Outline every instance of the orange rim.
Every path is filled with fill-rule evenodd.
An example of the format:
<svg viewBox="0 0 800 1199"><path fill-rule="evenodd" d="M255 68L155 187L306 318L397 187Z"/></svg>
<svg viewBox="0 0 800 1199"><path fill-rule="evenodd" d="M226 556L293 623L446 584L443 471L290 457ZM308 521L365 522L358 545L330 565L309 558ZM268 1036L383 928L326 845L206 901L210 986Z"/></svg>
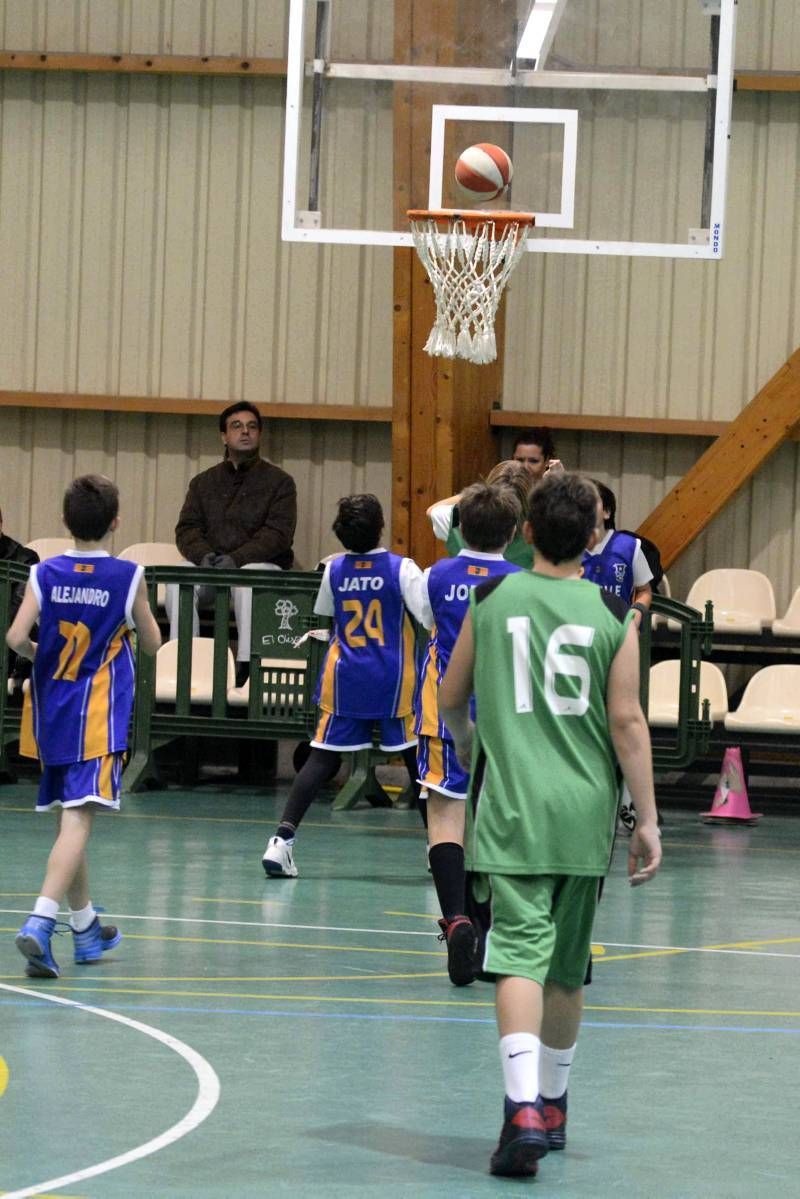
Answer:
<svg viewBox="0 0 800 1199"><path fill-rule="evenodd" d="M408 221L432 220L443 226L448 226L455 219L461 220L467 227L474 227L480 224L489 222L493 223L501 229L513 223L524 227L535 226L535 214L530 212L522 212L506 210L452 209L427 210L423 209L407 210Z"/></svg>

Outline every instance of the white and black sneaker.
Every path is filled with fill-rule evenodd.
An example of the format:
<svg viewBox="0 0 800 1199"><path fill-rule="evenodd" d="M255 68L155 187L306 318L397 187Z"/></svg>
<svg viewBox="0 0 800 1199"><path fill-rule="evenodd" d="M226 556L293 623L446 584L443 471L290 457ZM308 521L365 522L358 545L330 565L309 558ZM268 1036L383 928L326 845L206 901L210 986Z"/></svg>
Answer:
<svg viewBox="0 0 800 1199"><path fill-rule="evenodd" d="M278 836L272 836L268 842L262 861L265 872L268 877L297 877L298 871L293 859L293 842L289 842Z"/></svg>
<svg viewBox="0 0 800 1199"><path fill-rule="evenodd" d="M626 831L631 834L635 831L637 820L637 816L635 807L632 802L627 804L623 802L620 806L618 814L619 821Z"/></svg>

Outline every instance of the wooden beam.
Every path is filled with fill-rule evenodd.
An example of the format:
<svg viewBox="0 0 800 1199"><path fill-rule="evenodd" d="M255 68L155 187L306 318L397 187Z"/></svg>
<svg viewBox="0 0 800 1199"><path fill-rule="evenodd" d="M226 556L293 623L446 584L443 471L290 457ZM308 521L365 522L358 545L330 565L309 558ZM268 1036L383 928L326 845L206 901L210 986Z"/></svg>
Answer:
<svg viewBox="0 0 800 1199"><path fill-rule="evenodd" d="M493 427L510 427L523 429L527 427L541 426L565 430L583 430L595 432L626 433L714 437L721 436L728 428L731 422L635 417L621 417L586 414L549 413L505 410L493 410L490 415L490 422Z"/></svg>
<svg viewBox="0 0 800 1199"><path fill-rule="evenodd" d="M182 398L15 391L0 391L0 407L20 407L46 409L160 413L187 415L218 415L232 400L206 400L195 398ZM392 406L264 403L256 401L258 407L264 419L367 422L390 423L392 419Z"/></svg>
<svg viewBox="0 0 800 1199"><path fill-rule="evenodd" d="M502 396L502 317L498 332L499 358L494 364L478 367L463 361L429 357L423 349L434 319L432 287L416 255L407 249L395 252L394 305L393 548L426 563L432 561L442 549L434 540L426 510L435 500L448 496L489 469L497 457L489 418L490 408ZM512 60L513 47L502 42L514 33L515 0L496 0L488 9L483 0L395 0L395 62L429 62L439 66L465 66L466 56L484 58L489 65ZM396 222L403 222L407 208L424 207L427 201L430 143L430 107L432 103L510 103L504 90L397 84L394 88L394 174ZM459 147L481 138L484 128L461 125L448 133L446 159L454 161Z"/></svg>
<svg viewBox="0 0 800 1199"><path fill-rule="evenodd" d="M774 72L736 71L734 77L735 91L781 92L800 92L800 72Z"/></svg>
<svg viewBox="0 0 800 1199"><path fill-rule="evenodd" d="M800 350L798 350L754 398L641 525L638 532L654 541L660 550L662 563L667 570L695 538L772 453L787 439L800 420Z"/></svg>
<svg viewBox="0 0 800 1199"><path fill-rule="evenodd" d="M156 54L107 54L18 51L0 51L0 70L10 70L132 74L147 74L286 77L287 69L286 60L252 56L207 56Z"/></svg>

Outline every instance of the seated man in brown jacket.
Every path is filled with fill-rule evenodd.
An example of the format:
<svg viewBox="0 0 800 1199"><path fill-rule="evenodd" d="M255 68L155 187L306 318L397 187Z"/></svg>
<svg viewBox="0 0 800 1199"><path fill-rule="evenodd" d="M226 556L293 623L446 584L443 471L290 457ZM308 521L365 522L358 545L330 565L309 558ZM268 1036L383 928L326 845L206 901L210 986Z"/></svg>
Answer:
<svg viewBox="0 0 800 1199"><path fill-rule="evenodd" d="M227 569L290 569L293 564L292 543L296 525L296 488L292 477L259 455L262 418L257 408L246 400L230 404L220 415L219 424L225 455L222 462L192 478L175 530L176 546L191 565ZM248 675L242 664L249 662L252 589L244 587L232 591L238 636L237 685ZM170 637L177 636L178 586L167 586L166 606L170 622ZM193 630L197 633L196 609Z"/></svg>

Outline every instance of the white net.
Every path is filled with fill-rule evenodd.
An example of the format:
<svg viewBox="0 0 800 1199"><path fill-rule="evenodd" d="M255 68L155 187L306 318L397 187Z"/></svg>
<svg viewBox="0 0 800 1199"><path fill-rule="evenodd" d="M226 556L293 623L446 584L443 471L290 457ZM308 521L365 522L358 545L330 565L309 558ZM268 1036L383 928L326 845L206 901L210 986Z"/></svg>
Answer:
<svg viewBox="0 0 800 1199"><path fill-rule="evenodd" d="M411 216L411 230L415 248L432 282L436 307L436 319L424 349L431 355L450 358L459 357L478 364L491 363L497 356L494 322L502 292L523 251L531 219L495 222L487 212L486 219L470 227L456 213L450 218L448 228L442 232L433 216Z"/></svg>

